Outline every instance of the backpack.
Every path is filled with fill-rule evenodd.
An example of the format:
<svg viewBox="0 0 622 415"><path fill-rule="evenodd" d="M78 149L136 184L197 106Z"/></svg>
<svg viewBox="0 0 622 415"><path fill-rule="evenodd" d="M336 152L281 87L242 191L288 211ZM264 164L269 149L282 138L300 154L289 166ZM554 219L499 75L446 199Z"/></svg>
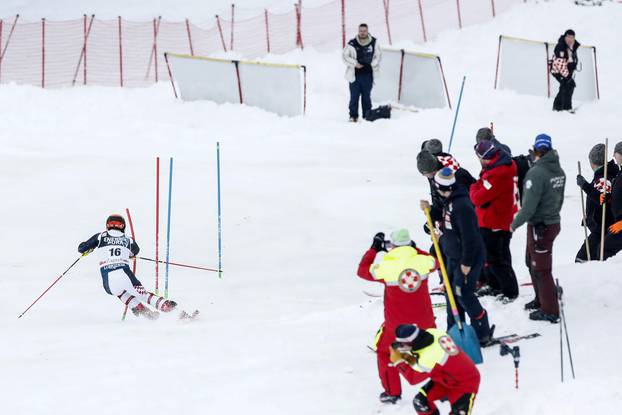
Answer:
<svg viewBox="0 0 622 415"><path fill-rule="evenodd" d="M374 121L378 119L391 119L391 105L382 105L378 107L367 112L364 118L368 121Z"/></svg>

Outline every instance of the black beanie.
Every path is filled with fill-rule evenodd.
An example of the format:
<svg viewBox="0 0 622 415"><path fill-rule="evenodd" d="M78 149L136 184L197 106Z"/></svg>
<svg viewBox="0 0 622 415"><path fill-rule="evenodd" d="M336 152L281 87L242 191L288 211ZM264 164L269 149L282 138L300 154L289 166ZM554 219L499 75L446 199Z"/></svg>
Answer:
<svg viewBox="0 0 622 415"><path fill-rule="evenodd" d="M413 351L420 350L430 345L434 342L434 336L425 330L419 328L413 324L402 324L396 328L395 332L396 338L396 342L409 345Z"/></svg>
<svg viewBox="0 0 622 415"><path fill-rule="evenodd" d="M571 29L569 29L565 31L564 36L570 35L572 36L576 36L575 33L575 31Z"/></svg>

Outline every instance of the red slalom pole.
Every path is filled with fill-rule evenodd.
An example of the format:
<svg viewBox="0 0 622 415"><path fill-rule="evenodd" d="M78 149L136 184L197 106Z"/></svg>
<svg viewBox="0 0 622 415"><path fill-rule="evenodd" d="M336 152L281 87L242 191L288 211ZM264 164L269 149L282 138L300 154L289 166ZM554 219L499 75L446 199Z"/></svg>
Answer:
<svg viewBox="0 0 622 415"><path fill-rule="evenodd" d="M128 208L126 208L126 212L130 226L131 235L133 240L135 241L135 234L133 226L133 223L130 212ZM135 275L136 274L136 270L137 262L135 257L133 260L133 264L132 271ZM126 317L128 308L128 306L126 303L124 310L122 318L122 321L124 321Z"/></svg>
<svg viewBox="0 0 622 415"><path fill-rule="evenodd" d="M178 263L173 262L169 261L168 264L170 265L188 268L201 270L213 272L222 272L217 269L203 267L197 266ZM143 260L153 262L166 264L168 262L164 261L157 261L153 259L140 256L136 258Z"/></svg>
<svg viewBox="0 0 622 415"><path fill-rule="evenodd" d="M17 317L20 318L25 314L55 285L72 267L76 265L81 258L87 255L87 253L86 253L76 259L55 281L38 297L29 306Z"/></svg>

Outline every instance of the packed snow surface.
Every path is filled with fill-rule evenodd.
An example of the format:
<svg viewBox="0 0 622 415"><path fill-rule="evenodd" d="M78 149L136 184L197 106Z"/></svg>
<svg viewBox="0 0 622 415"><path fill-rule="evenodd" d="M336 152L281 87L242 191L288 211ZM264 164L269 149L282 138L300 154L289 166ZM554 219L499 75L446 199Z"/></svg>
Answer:
<svg viewBox="0 0 622 415"><path fill-rule="evenodd" d="M381 407L376 396L381 392L374 355L367 349L382 319L382 304L361 292L380 288L355 277L356 265L376 232L408 227L421 247L429 247L417 201L428 196L428 184L416 171L415 158L422 139L437 137L447 144L453 115L450 110L429 110L416 113L395 111L392 120L355 124L346 123L347 92L339 51L325 55L308 50L270 59L305 64L309 67L309 108L307 117L283 118L252 107L175 100L167 83L144 89L86 87L61 90L5 85L0 88L0 187L3 191L0 272L1 305L0 386L5 414L331 414L414 413L410 402L417 389L408 385L398 406ZM452 153L475 175L479 169L472 149L476 129L494 122L496 135L517 154L526 151L537 133L550 133L568 177L561 232L554 247L554 273L566 290L567 318L577 379L572 381L566 365L566 383L560 383L559 327L551 324L530 322L521 306L532 298L531 287L522 287L520 300L505 306L484 300L498 334L540 332L542 337L521 343L520 390L514 390L514 365L495 348L485 350L475 414L610 414L622 400L622 360L615 350L622 337L615 331L621 316L619 272L622 258L586 265L572 264L582 238L579 190L573 181L580 160L588 177L588 149L608 136L611 147L621 140L619 104L622 94L619 78L622 5L608 3L598 8L578 8L563 1L522 5L484 25L446 33L432 44L403 46L441 54L454 101L462 75L468 76ZM222 144L224 272L222 280L214 273L170 267L169 294L186 310L201 309L200 320L185 324L166 314L156 323L130 317L121 323L122 304L102 290L96 259L86 256L21 320L15 317L77 257L76 245L102 229L106 215L130 209L142 255L155 256L155 156L161 156L160 257L164 257L169 156L174 158L170 257L174 261L212 267L217 266L216 141ZM576 29L578 41L597 46L602 100L582 103L576 115L551 112L552 100L492 90L498 34L554 41L568 26ZM521 282L529 280L523 261L525 228L521 228L512 241L515 268ZM137 275L150 290L154 284L154 264L140 261ZM24 13L34 13L45 2L33 2ZM65 0L58 12L68 13ZM118 9L134 5L116 2ZM444 327L442 309L437 318Z"/></svg>

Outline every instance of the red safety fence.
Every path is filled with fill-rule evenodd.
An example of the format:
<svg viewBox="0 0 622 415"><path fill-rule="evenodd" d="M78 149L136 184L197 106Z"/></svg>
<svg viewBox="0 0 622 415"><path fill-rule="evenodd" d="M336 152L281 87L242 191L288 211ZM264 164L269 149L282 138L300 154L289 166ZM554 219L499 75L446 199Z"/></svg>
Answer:
<svg viewBox="0 0 622 415"><path fill-rule="evenodd" d="M335 50L344 46L348 38L353 37L360 23L368 23L371 31L380 43L389 45L401 41L426 42L436 37L439 33L486 21L524 0L337 0L315 7L304 7L299 0L289 12L275 14L267 10L252 18L236 19L236 7L232 5L226 16L217 15L212 22L192 22L188 19L178 22L171 22L158 18L145 22L128 21L121 18L104 20L89 16L74 20L26 22L18 16L0 19L0 83L14 83L38 85L42 87L59 87L80 84L116 86L147 86L167 76L163 56L167 52L204 56L216 52L233 51L247 57L256 58L269 53L280 54L296 49L312 48L321 51Z"/></svg>

